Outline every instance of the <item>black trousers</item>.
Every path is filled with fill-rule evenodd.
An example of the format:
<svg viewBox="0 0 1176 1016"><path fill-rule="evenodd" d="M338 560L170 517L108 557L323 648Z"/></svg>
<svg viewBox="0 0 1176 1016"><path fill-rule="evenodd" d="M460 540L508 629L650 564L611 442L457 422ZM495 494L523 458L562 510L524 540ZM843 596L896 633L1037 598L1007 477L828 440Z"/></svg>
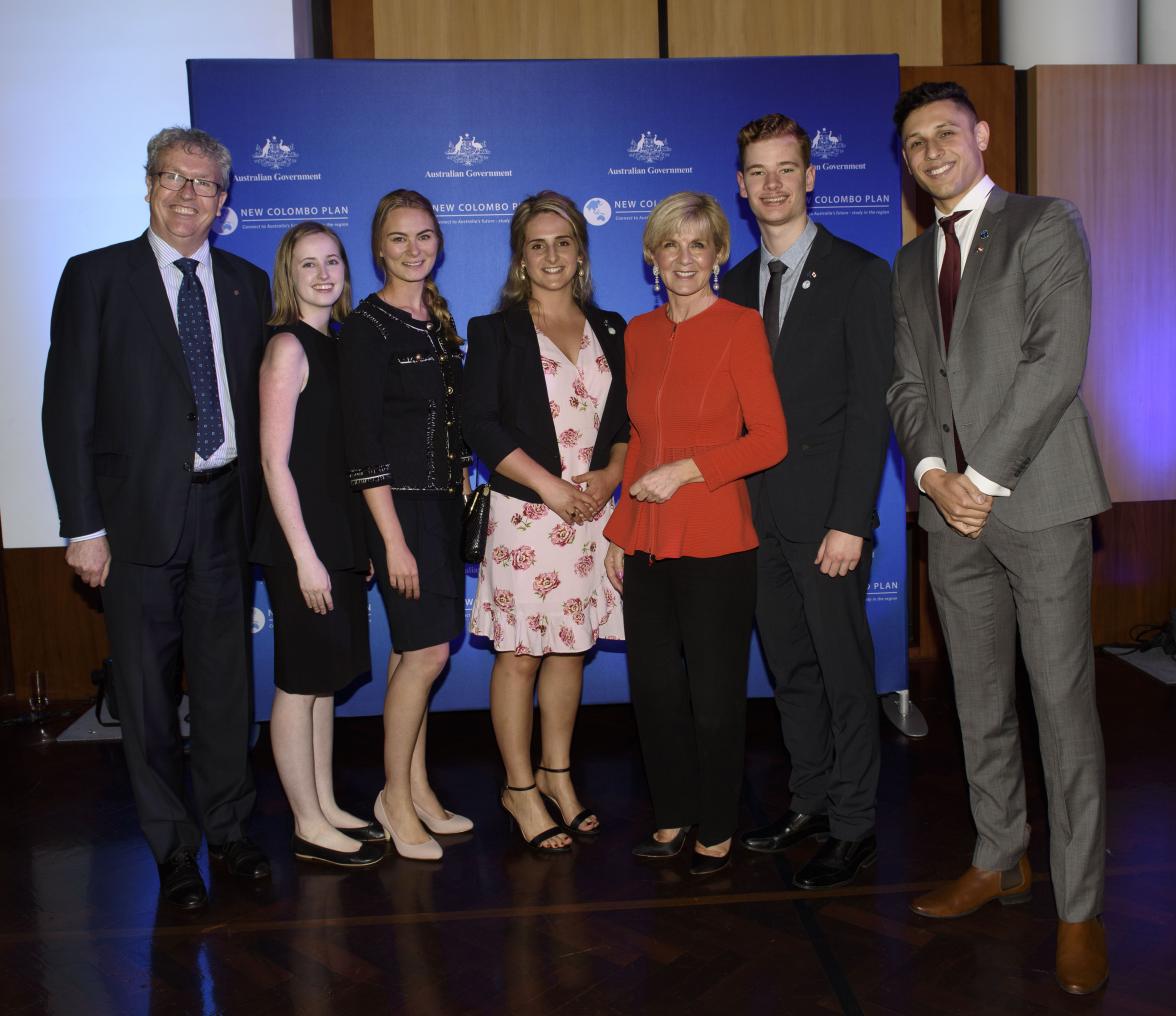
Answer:
<svg viewBox="0 0 1176 1016"><path fill-rule="evenodd" d="M247 755L252 698L247 587L248 573L238 476L235 470L208 483L191 485L181 540L171 560L157 568L113 560L102 597L111 647L124 750L140 823L156 860L162 862L179 847L199 848L201 827L211 844L239 838L256 798ZM185 803L183 754L175 698L181 652L189 687L191 779L197 814L194 819Z"/></svg>
<svg viewBox="0 0 1176 1016"><path fill-rule="evenodd" d="M623 605L631 692L658 829L698 825L698 842L713 846L732 836L737 826L739 797L743 775L748 664L755 605L756 552L752 550L713 558L651 559L646 553L626 556Z"/></svg>
<svg viewBox="0 0 1176 1016"><path fill-rule="evenodd" d="M838 839L859 840L873 831L879 770L879 718L874 676L874 651L865 608L871 565L872 541L866 540L858 568L842 577L824 576L814 562L820 544L784 540L771 522L760 529L756 618L761 645L773 677L785 745L791 757L791 809L803 813L828 813L832 835Z"/></svg>

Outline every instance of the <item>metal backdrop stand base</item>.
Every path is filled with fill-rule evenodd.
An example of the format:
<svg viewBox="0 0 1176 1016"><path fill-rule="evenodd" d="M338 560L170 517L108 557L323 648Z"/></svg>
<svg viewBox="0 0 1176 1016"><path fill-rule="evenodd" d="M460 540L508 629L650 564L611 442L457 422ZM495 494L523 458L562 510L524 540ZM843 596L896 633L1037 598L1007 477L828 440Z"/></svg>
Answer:
<svg viewBox="0 0 1176 1016"><path fill-rule="evenodd" d="M922 738L928 734L928 725L919 708L911 701L909 690L903 690L882 696L882 708L885 716L901 733L912 738Z"/></svg>

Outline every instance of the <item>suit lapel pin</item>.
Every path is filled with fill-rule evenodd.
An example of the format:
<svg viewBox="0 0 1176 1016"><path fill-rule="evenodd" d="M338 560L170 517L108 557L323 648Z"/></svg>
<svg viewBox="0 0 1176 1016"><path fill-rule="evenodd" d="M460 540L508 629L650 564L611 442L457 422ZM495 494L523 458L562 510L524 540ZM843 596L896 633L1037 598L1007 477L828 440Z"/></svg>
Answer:
<svg viewBox="0 0 1176 1016"><path fill-rule="evenodd" d="M811 280L817 278L817 272L813 270L809 272L809 278L804 280L801 284L801 289L809 289L811 285Z"/></svg>
<svg viewBox="0 0 1176 1016"><path fill-rule="evenodd" d="M981 245L976 247L975 253L979 254L983 253L985 248Z"/></svg>
<svg viewBox="0 0 1176 1016"><path fill-rule="evenodd" d="M989 230L985 229L979 233L979 239L984 240L988 239L990 235Z"/></svg>
<svg viewBox="0 0 1176 1016"><path fill-rule="evenodd" d="M235 297L240 295L240 291L234 288L233 293Z"/></svg>
<svg viewBox="0 0 1176 1016"><path fill-rule="evenodd" d="M607 331L611 335L615 335L616 331L614 327L610 324L606 322Z"/></svg>

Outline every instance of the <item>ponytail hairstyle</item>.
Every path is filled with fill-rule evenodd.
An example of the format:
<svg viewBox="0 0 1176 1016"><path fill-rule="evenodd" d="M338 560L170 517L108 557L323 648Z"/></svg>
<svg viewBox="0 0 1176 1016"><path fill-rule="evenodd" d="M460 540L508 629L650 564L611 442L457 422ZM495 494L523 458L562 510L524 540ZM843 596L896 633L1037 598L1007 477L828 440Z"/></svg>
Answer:
<svg viewBox="0 0 1176 1016"><path fill-rule="evenodd" d="M300 320L300 311L294 281L294 251L297 244L306 237L318 234L326 235L335 241L344 267L344 281L340 296L331 309L331 320L340 324L350 312L352 304L352 292L349 265L344 245L333 229L315 221L304 221L290 228L283 236L276 251L273 275L273 312L267 324L274 326L289 326Z"/></svg>
<svg viewBox="0 0 1176 1016"><path fill-rule="evenodd" d="M575 241L581 265L572 285L572 296L581 309L592 301L592 281L588 250L588 228L584 215L570 198L552 190L544 190L521 201L513 214L510 226L510 262L505 283L502 288L497 311L504 311L515 305L527 303L531 295L531 284L522 269L527 227L532 219L541 214L552 213L568 222L568 233Z"/></svg>
<svg viewBox="0 0 1176 1016"><path fill-rule="evenodd" d="M397 189L383 196L378 203L372 222L371 239L372 255L386 282L387 274L383 267L381 252L385 221L390 212L400 208L414 208L425 212L430 216L438 241L438 257L443 249L444 239L431 202L418 192L407 189ZM425 281L424 303L431 316L438 322L442 338L455 348L463 344L447 302L440 292L431 274Z"/></svg>

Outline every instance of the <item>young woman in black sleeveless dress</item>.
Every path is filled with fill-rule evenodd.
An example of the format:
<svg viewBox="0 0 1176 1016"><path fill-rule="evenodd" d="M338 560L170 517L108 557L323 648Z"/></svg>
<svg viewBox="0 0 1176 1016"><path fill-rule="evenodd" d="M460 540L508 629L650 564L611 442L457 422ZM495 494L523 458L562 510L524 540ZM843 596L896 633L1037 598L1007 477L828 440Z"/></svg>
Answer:
<svg viewBox="0 0 1176 1016"><path fill-rule="evenodd" d="M431 277L443 240L430 202L415 191L395 190L380 200L372 222L372 253L386 280L380 291L365 298L343 323L340 346L344 415L351 482L366 502L368 547L388 616L392 645L384 712L386 785L375 802L375 813L402 858L439 860L443 850L430 833L459 833L473 828L471 820L445 810L430 786L425 763L426 714L430 689L448 661L450 642L461 635L464 623L464 566L460 556L460 528L468 459L460 432L461 369L460 340L447 305Z"/></svg>
<svg viewBox="0 0 1176 1016"><path fill-rule="evenodd" d="M363 541L360 499L350 491L346 469L340 401L337 341L330 327L346 314L351 299L346 255L336 233L318 223L306 222L292 228L279 243L274 272L275 313L270 323L280 327L267 346L260 374L261 448L266 487L258 522L252 559L263 565L274 617L276 690L271 720L271 739L276 765L295 819L294 851L297 858L344 866L375 864L384 854L383 831L340 809L334 799L331 757L335 693L370 668L365 580L369 562Z"/></svg>

